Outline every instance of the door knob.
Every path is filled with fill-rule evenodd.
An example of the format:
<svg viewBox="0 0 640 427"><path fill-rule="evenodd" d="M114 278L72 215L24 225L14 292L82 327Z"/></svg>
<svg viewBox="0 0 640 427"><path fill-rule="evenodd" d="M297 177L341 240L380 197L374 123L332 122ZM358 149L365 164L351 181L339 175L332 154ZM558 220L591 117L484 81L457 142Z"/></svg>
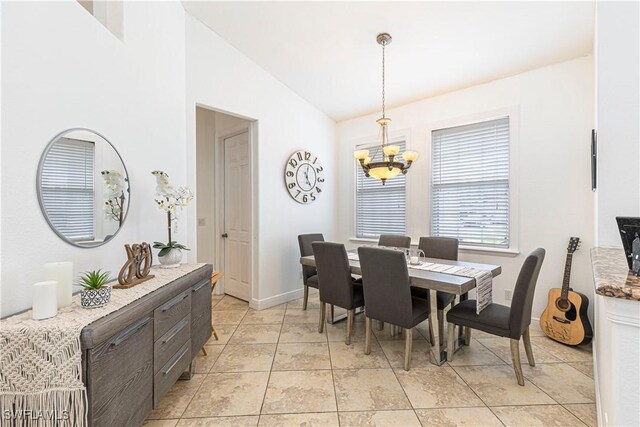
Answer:
<svg viewBox="0 0 640 427"><path fill-rule="evenodd" d="M229 234L225 233L221 235L222 238L226 238L229 236L227 235Z"/></svg>

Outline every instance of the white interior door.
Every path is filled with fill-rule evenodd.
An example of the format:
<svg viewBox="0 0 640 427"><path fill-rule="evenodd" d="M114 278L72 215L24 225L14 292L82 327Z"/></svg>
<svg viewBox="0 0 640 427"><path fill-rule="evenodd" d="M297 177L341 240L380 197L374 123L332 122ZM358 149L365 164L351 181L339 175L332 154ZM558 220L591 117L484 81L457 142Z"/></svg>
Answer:
<svg viewBox="0 0 640 427"><path fill-rule="evenodd" d="M225 178L224 207L224 230L223 234L225 267L225 293L249 302L251 293L250 282L250 250L250 182L249 159L249 143L248 132L244 132L224 139Z"/></svg>

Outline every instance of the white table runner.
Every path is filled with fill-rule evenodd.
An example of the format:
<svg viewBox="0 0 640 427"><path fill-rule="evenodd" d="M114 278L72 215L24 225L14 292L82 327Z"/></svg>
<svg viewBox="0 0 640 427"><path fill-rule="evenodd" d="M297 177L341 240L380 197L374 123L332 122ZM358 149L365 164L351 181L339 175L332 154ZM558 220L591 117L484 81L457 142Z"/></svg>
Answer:
<svg viewBox="0 0 640 427"><path fill-rule="evenodd" d="M475 279L476 285L476 314L479 314L485 308L492 303L492 282L493 276L491 271L483 270L465 266L460 266L426 262L419 265L414 265L408 264L408 268L442 273L471 278ZM358 254L353 252L349 252L347 257L351 260L359 260Z"/></svg>
<svg viewBox="0 0 640 427"><path fill-rule="evenodd" d="M206 265L202 264L184 264L174 269L153 268L151 272L155 277L137 286L127 289L112 289L110 302L103 307L91 309L82 308L79 294L74 296L71 306L60 309L57 316L42 320L32 320L31 310L0 321L0 407L1 425L46 426L85 426L87 421L86 389L82 380L82 354L80 335L84 327L171 282Z"/></svg>

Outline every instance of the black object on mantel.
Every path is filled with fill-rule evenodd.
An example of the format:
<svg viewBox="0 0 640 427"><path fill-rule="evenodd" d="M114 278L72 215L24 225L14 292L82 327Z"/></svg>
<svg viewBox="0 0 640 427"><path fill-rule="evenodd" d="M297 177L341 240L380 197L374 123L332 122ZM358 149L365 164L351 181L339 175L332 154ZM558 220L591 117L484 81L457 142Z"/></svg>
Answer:
<svg viewBox="0 0 640 427"><path fill-rule="evenodd" d="M640 217L616 217L616 219L622 242L625 252L629 269L635 276L640 276Z"/></svg>

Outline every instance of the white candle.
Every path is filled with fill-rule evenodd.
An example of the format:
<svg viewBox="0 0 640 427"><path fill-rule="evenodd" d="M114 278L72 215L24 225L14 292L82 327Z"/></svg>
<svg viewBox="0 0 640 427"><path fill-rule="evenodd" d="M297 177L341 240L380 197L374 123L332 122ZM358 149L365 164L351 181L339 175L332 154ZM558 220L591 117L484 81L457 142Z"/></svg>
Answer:
<svg viewBox="0 0 640 427"><path fill-rule="evenodd" d="M32 318L37 320L49 318L55 316L57 313L57 282L53 281L45 281L41 282L38 282L32 285L33 295L33 299Z"/></svg>
<svg viewBox="0 0 640 427"><path fill-rule="evenodd" d="M45 275L45 280L50 281L57 281L57 303L59 308L70 306L72 302L72 291L73 269L73 262L54 262L52 263L48 263L44 265Z"/></svg>
<svg viewBox="0 0 640 427"><path fill-rule="evenodd" d="M415 265L419 263L419 259L418 256L411 256L410 263L414 265Z"/></svg>

